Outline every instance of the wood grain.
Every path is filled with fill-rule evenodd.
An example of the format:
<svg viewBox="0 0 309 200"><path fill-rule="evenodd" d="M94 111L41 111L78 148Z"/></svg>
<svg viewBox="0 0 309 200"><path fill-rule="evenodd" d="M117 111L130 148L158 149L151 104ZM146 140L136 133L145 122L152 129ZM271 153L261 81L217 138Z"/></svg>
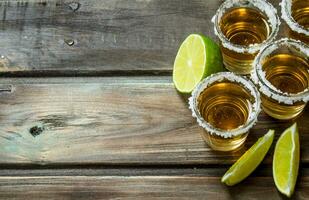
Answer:
<svg viewBox="0 0 309 200"><path fill-rule="evenodd" d="M0 77L25 76L29 78L0 78L0 199L178 199L262 199L283 199L276 190L271 175L271 153L249 179L234 187L226 187L220 183L220 178L230 164L236 160L246 149L270 128L276 129L276 139L291 122L282 122L274 120L263 113L259 116L259 123L252 129L245 147L238 152L226 153L215 152L208 148L199 135L203 131L198 126L188 110L187 97L179 94L175 91L170 77L142 75L170 75L175 55L180 44L189 33L201 33L215 38L210 20L223 0L214 1L196 0L110 0L106 1L94 0L16 0L0 2ZM301 168L294 199L309 199L309 123L309 112L308 108L298 120L301 136ZM68 78L68 76L110 76L115 77L99 77ZM280 0L270 0L277 8ZM52 76L64 76L64 78L48 78ZM280 35L285 35L284 24ZM45 78L31 78L35 76Z"/></svg>
<svg viewBox="0 0 309 200"><path fill-rule="evenodd" d="M242 154L244 150L252 144L260 136L266 133L269 128L277 129L276 136L278 137L283 129L293 123L276 121L264 114L260 115L258 124L252 129L245 148L237 152L229 153L222 153L213 151L207 147L199 135L202 131L191 116L185 97L177 94L169 77L108 77L104 78L42 78L34 79L26 78L4 79L0 80L0 84L5 88L12 83L13 93L0 93L0 119L1 123L0 130L0 164L29 164L52 165L62 164L73 165L81 164L130 165L150 165L169 164L176 165L181 164L185 165L202 164L230 164ZM309 161L309 128L308 123L309 113L307 109L298 121L301 135L301 142L302 162L306 165ZM271 157L267 157L266 163L270 162Z"/></svg>
<svg viewBox="0 0 309 200"><path fill-rule="evenodd" d="M176 53L182 41L191 33L201 33L214 38L213 25L210 20L223 0L215 0L211 1L199 0L116 0L103 1L97 0L55 1L28 0L18 1L0 1L0 4L0 62L0 75L19 76L31 76L35 75L56 76L96 75L113 74L170 74ZM273 4L278 8L279 0L272 0Z"/></svg>
<svg viewBox="0 0 309 200"><path fill-rule="evenodd" d="M30 177L0 177L0 198L3 199L215 199L213 200L221 199L261 199L267 197L267 199L282 199L282 197L276 189L272 177L250 177L238 185L233 187L227 187L220 183L220 178L203 176L198 177L183 175L185 176L133 176L129 177L125 176L52 176ZM293 199L309 199L309 177L301 177L298 181Z"/></svg>

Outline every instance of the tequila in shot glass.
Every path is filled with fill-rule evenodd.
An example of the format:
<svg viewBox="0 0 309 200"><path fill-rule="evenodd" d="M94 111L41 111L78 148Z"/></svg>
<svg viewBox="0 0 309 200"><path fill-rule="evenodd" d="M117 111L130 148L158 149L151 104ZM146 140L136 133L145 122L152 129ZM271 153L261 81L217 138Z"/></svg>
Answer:
<svg viewBox="0 0 309 200"><path fill-rule="evenodd" d="M269 44L276 36L278 32L280 23L279 18L276 13L276 9L269 3L263 0L226 0L219 8L216 14L213 18L214 30L219 39L224 63L227 69L238 74L250 74L254 58L260 49L267 44Z"/></svg>
<svg viewBox="0 0 309 200"><path fill-rule="evenodd" d="M255 123L257 121L257 117L260 111L260 98L259 93L254 84L244 77L239 76L231 72L222 72L210 76L197 85L189 100L190 109L192 110L192 115L197 118L198 124L205 129L204 130L201 135L205 141L212 149L220 151L229 151L234 150L241 146L245 141L249 130Z"/></svg>
<svg viewBox="0 0 309 200"><path fill-rule="evenodd" d="M303 41L305 43L309 44L309 1L307 0L282 0L281 5L281 9L282 17L289 27L289 31L288 33L290 38L292 38Z"/></svg>
<svg viewBox="0 0 309 200"><path fill-rule="evenodd" d="M309 98L309 49L307 45L299 41L283 38L269 45L262 49L255 59L254 64L255 68L252 73L252 78L259 88L261 94L262 106L263 110L269 115L277 119L288 120L297 117L303 110Z"/></svg>

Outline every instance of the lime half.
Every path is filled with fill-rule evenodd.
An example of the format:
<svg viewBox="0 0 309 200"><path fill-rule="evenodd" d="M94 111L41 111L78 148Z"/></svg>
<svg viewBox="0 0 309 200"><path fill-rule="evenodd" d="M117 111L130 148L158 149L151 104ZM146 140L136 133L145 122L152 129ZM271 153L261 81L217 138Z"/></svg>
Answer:
<svg viewBox="0 0 309 200"><path fill-rule="evenodd" d="M181 45L176 56L174 64L173 73L173 81L176 88L179 92L184 93L190 93L201 80L206 77L214 73L218 72L223 71L222 57L221 54L220 49L216 43L211 39L207 37L201 35L195 34L190 34Z"/></svg>
<svg viewBox="0 0 309 200"><path fill-rule="evenodd" d="M280 192L289 197L293 194L297 178L299 165L300 156L300 152L299 137L297 125L295 122L293 125L284 131L278 140L275 149L273 160L273 176L275 184Z"/></svg>
<svg viewBox="0 0 309 200"><path fill-rule="evenodd" d="M257 142L238 159L224 175L221 180L221 182L225 183L227 185L231 186L236 184L240 182L250 175L262 161L267 153L273 141L274 137L274 130L269 130L268 133L263 136L264 137L259 138Z"/></svg>

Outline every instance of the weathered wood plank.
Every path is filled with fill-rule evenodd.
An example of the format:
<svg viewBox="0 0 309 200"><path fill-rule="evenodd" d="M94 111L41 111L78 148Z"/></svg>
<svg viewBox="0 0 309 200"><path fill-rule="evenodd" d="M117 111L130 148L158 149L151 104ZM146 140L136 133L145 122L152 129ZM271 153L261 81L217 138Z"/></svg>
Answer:
<svg viewBox="0 0 309 200"><path fill-rule="evenodd" d="M282 197L276 189L272 177L250 177L246 180L238 185L233 187L227 187L220 183L220 177L210 177L204 176L198 177L183 175L185 176L133 176L129 177L123 176L51 176L29 177L0 177L0 198L3 199L216 199L264 199L282 199ZM309 176L301 177L298 181L293 199L309 199Z"/></svg>
<svg viewBox="0 0 309 200"><path fill-rule="evenodd" d="M154 74L158 73L165 74L171 72L173 63L178 47L187 35L191 33L202 33L214 38L212 18L222 1L188 0L111 0L107 1L93 0L76 0L74 4L69 4L72 0L58 1L27 0L19 1L0 1L0 34L0 74L13 75L31 75L35 74L54 75L94 75L110 73L124 74L131 73L137 74L142 73ZM273 4L278 7L279 0L272 0Z"/></svg>
<svg viewBox="0 0 309 200"><path fill-rule="evenodd" d="M51 165L64 164L72 165L83 164L104 164L108 165L117 164L127 165L192 164L230 164L243 152L226 153L214 152L205 145L199 134L202 131L191 116L186 100L176 92L169 77L108 77L104 78L74 78L4 79L0 79L0 86L7 90L7 84L13 84L13 93L0 93L0 164L47 164ZM292 123L276 121L262 113L259 122L252 130L248 140L247 147L270 128L277 129L277 137L282 130ZM301 141L302 163L309 163L309 114L308 109L298 121L301 135ZM270 162L269 156L266 163Z"/></svg>

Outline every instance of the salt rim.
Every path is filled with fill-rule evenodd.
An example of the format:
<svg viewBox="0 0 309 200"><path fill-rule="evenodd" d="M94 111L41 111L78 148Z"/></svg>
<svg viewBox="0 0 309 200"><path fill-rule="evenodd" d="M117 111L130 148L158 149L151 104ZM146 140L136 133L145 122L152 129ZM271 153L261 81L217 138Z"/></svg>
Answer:
<svg viewBox="0 0 309 200"><path fill-rule="evenodd" d="M309 30L304 28L304 27L298 24L291 15L291 9L292 5L291 4L291 0L282 0L281 4L280 2L281 7L281 11L282 15L281 16L283 20L287 23L291 30L292 30L298 33L305 34L307 36L309 36Z"/></svg>
<svg viewBox="0 0 309 200"><path fill-rule="evenodd" d="M249 131L252 127L257 121L257 117L261 110L260 107L260 95L257 89L253 83L249 80L244 77L235 74L231 72L222 72L213 74L200 82L193 91L192 95L189 99L189 107L192 112L192 116L196 118L199 125L209 132L211 134L215 134L222 137L226 138L230 138L230 137L239 135ZM203 119L197 107L198 105L197 99L201 92L206 88L213 83L222 81L226 80L239 83L245 87L255 99L255 101L252 107L252 111L249 116L246 123L233 130L225 131L214 127Z"/></svg>
<svg viewBox="0 0 309 200"><path fill-rule="evenodd" d="M264 0L227 0L223 3L222 3L218 10L216 15L214 15L211 21L214 23L214 32L219 38L222 42L222 45L226 48L234 51L240 53L248 53L252 54L258 52L258 51L269 43L273 41L277 34L279 30L280 21L278 15L277 16L277 11L271 4ZM271 29L271 33L266 40L261 43L257 44L252 44L248 46L239 45L231 43L220 30L219 27L219 19L221 19L224 10L232 7L242 2L246 2L251 5L252 5L260 10L267 15L268 19L268 21L270 24ZM248 7L248 5L244 4L243 3L242 7Z"/></svg>
<svg viewBox="0 0 309 200"><path fill-rule="evenodd" d="M262 68L261 61L268 55L275 50L280 46L292 46L300 51L305 55L309 55L309 46L308 46L300 41L288 38L283 38L276 41L263 48L255 58L253 64L254 68L251 73L251 78L255 84L259 85L259 91L265 95L275 100L280 103L285 103L283 104L291 105L297 102L301 101L305 102L305 103L309 101L309 87L303 91L296 94L290 94L282 91L275 87L267 80L265 76L265 72Z"/></svg>

